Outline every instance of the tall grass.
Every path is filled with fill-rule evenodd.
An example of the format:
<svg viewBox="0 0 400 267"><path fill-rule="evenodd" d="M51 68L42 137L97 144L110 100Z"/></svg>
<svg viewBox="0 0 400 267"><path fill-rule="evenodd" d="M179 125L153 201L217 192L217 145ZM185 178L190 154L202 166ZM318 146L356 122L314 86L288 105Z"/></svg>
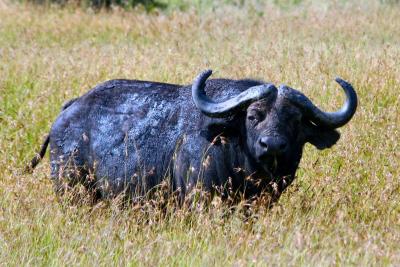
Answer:
<svg viewBox="0 0 400 267"><path fill-rule="evenodd" d="M400 21L398 5L383 5L379 2L327 1L297 5L287 9L271 4L259 5L256 10L250 6L222 5L201 13L194 10L146 15L140 12L115 11L92 14L88 11L37 7L0 2L0 264L12 266L29 265L202 265L399 265L400 223L399 109L400 73ZM353 120L341 130L342 136L338 144L331 149L321 152L307 145L296 180L272 209L260 208L245 219L239 209L231 211L216 199L210 207L197 206L193 211L169 209L162 211L152 204L122 209L111 203L101 202L97 206L69 204L56 200L49 178L49 161L45 159L31 175L21 174L22 167L35 153L64 101L82 94L97 83L114 78L129 78L189 84L200 70L214 68L216 77L242 78L246 77L261 78L278 84L285 83L301 90L324 109L335 110L344 100L333 79L337 75L351 82L357 90L360 100L359 108Z"/></svg>

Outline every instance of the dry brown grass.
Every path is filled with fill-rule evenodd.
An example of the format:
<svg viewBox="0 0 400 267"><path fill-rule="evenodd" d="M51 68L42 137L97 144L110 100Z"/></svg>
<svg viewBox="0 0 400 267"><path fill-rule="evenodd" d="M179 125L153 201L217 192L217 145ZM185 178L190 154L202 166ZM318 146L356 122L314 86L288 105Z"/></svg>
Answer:
<svg viewBox="0 0 400 267"><path fill-rule="evenodd" d="M383 5L373 1L366 1L361 5L351 1L313 2L286 9L269 4L262 8L263 17L250 6L240 9L226 5L200 15L196 10L148 15L138 12L117 11L94 14L79 10L45 9L0 2L0 264L5 265L202 265L400 265L400 168L399 164L400 20L398 5ZM24 163L33 155L57 114L63 101L79 95L100 82L114 78L130 78L189 84L201 69L214 68L216 77L242 78L247 77L261 78L278 84L285 83L303 91L322 107L331 110L340 105L342 98L332 79L338 75L351 82L357 90L360 100L359 109L350 124L341 129L342 138L334 148L320 152L310 146L306 147L297 179L272 210L261 209L246 220L239 211L227 216L227 208L217 203L209 209L199 208L191 212L170 208L168 217L156 208L121 209L112 203L102 203L93 207L86 205L66 205L57 201L49 180L49 164L46 158L31 175L22 175L20 171Z"/></svg>

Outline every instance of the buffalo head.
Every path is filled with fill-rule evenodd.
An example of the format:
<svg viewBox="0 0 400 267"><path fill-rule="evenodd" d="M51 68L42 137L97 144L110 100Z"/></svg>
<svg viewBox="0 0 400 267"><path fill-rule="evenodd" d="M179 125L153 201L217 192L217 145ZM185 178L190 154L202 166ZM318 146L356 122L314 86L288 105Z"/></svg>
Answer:
<svg viewBox="0 0 400 267"><path fill-rule="evenodd" d="M212 74L212 70L206 70L198 76L192 86L192 94L195 105L206 115L218 121L225 121L225 129L231 125L231 131L237 131L243 140L244 148L250 159L251 169L263 171L266 175L272 178L294 175L300 161L304 144L308 142L320 149L328 148L336 143L340 135L335 129L347 123L355 113L357 105L357 96L351 85L340 78L335 79L343 89L346 95L346 102L340 110L335 112L326 112L319 109L301 92L283 85L277 88L272 84L267 83L251 87L237 95L223 102L215 102L205 94L206 79ZM224 120L220 118L235 118Z"/></svg>

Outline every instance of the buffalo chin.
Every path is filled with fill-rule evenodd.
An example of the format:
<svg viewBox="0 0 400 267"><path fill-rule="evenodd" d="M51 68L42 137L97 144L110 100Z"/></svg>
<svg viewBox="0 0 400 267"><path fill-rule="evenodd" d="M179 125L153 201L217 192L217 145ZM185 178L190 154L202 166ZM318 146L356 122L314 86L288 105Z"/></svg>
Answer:
<svg viewBox="0 0 400 267"><path fill-rule="evenodd" d="M278 157L276 156L267 155L263 155L259 157L259 163L270 179L271 179L277 176L278 164Z"/></svg>

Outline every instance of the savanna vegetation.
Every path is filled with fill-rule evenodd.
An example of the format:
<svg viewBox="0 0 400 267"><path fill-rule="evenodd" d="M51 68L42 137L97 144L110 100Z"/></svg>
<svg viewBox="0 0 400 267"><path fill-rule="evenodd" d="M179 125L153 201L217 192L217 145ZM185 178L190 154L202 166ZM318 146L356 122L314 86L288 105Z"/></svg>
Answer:
<svg viewBox="0 0 400 267"><path fill-rule="evenodd" d="M29 3L0 2L0 264L9 266L82 265L151 265L239 266L254 265L366 265L383 266L400 265L400 95L400 6L394 1L343 1L245 1L234 4L221 1L209 8L205 5L195 5L184 9L172 8L147 13L140 9L91 10L79 7L35 6ZM359 93L359 108L353 120L341 129L342 137L335 147L321 152L307 145L296 180L270 210L262 205L249 207L255 211L245 216L241 204L235 209L229 209L216 198L210 207L199 204L190 211L169 205L163 210L150 201L139 206L123 208L112 202L101 202L93 206L55 198L49 178L49 162L47 157L32 174L23 174L23 167L38 149L64 101L82 94L98 83L112 78L125 78L189 84L200 71L207 68L215 69L214 77L242 78L247 77L260 78L277 84L285 83L304 92L324 109L335 110L344 100L333 78L338 75L351 82Z"/></svg>

